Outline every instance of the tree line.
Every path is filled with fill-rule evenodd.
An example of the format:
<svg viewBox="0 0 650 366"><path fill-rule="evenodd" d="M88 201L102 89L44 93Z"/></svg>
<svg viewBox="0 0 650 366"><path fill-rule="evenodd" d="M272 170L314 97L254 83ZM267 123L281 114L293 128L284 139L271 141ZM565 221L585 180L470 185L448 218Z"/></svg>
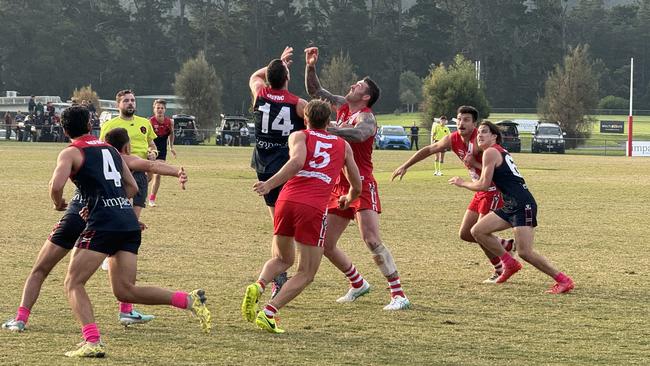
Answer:
<svg viewBox="0 0 650 366"><path fill-rule="evenodd" d="M70 96L74 89L90 84L102 98L112 99L118 89L131 88L138 94L173 94L175 76L186 61L202 54L215 71L220 92L220 111L228 113L246 111L250 105L248 78L252 72L277 57L287 44L298 51L291 72L291 89L304 97L302 49L315 44L321 48L320 73L327 65L333 83L338 82L336 67L347 67L346 74L362 77L369 74L382 88L382 97L375 108L381 112L412 109L424 97L419 90L408 92L403 85L419 85L439 65L452 65L459 54L471 63L481 60L481 85L491 107L536 107L548 78L573 47L588 44L598 82L597 97L628 98L630 56L635 58L635 108L650 109L650 0L638 0L608 8L602 0L390 0L0 0L0 89L30 94Z"/></svg>

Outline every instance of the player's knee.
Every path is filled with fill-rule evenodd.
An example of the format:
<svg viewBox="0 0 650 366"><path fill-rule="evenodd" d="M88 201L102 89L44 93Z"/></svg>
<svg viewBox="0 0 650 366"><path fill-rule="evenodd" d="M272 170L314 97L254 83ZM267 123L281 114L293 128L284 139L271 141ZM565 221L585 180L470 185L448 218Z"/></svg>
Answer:
<svg viewBox="0 0 650 366"><path fill-rule="evenodd" d="M476 242L475 238L473 236L472 237L471 230L469 230L461 228L459 231L459 236L461 240L468 242Z"/></svg>
<svg viewBox="0 0 650 366"><path fill-rule="evenodd" d="M374 233L365 233L367 234L362 234L362 239L365 243L368 248L373 251L380 246L382 246L382 244L379 238L379 236Z"/></svg>
<svg viewBox="0 0 650 366"><path fill-rule="evenodd" d="M520 258L527 262L530 262L532 259L534 255L533 251L527 248L517 248L517 252Z"/></svg>
<svg viewBox="0 0 650 366"><path fill-rule="evenodd" d="M117 300L121 302L131 303L136 301L134 299L133 290L134 286L130 284L118 284L113 286L113 293Z"/></svg>
<svg viewBox="0 0 650 366"><path fill-rule="evenodd" d="M473 241L477 240L482 237L485 233L479 226L475 225L470 229L470 231L471 237L475 240L471 240Z"/></svg>
<svg viewBox="0 0 650 366"><path fill-rule="evenodd" d="M32 279L36 279L43 280L48 276L52 269L52 267L44 264L42 263L37 263L32 269L30 276Z"/></svg>
<svg viewBox="0 0 650 366"><path fill-rule="evenodd" d="M64 283L64 287L66 295L69 295L70 292L84 285L81 281L80 281L73 275L68 274L65 278Z"/></svg>

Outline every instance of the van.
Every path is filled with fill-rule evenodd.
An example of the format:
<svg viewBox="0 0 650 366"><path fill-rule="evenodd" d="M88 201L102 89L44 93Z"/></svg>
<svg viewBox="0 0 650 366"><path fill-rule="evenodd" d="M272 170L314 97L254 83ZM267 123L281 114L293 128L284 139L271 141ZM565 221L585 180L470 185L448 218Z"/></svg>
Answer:
<svg viewBox="0 0 650 366"><path fill-rule="evenodd" d="M504 120L494 123L500 128L503 140L501 145L510 152L516 153L521 152L521 142L518 129L518 124L510 120Z"/></svg>

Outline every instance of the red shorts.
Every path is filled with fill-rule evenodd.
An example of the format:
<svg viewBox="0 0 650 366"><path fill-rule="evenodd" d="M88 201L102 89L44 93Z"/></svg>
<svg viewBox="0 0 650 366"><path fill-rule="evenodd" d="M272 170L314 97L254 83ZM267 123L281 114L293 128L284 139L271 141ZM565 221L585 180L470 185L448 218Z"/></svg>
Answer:
<svg viewBox="0 0 650 366"><path fill-rule="evenodd" d="M477 192L474 196L467 209L472 212L476 212L482 215L488 214L490 212L502 207L503 205L503 200L501 194L497 189L493 191L485 191Z"/></svg>
<svg viewBox="0 0 650 366"><path fill-rule="evenodd" d="M278 235L290 237L294 237L295 241L306 245L322 247L324 244L325 233L327 224L327 211L319 210L311 206L291 201L282 200L276 202L274 220L274 235Z"/></svg>
<svg viewBox="0 0 650 366"><path fill-rule="evenodd" d="M332 192L328 206L328 213L352 220L358 211L371 210L381 214L381 203L378 195L377 182L374 180L362 180L362 192L359 198L358 198L351 203L348 209L344 210L338 209L338 201L339 197L347 194L350 187L336 185Z"/></svg>

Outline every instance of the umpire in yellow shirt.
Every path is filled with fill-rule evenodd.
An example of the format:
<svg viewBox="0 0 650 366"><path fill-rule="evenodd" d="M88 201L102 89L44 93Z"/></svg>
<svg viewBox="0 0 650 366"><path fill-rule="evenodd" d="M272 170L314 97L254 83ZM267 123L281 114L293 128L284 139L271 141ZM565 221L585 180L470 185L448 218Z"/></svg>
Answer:
<svg viewBox="0 0 650 366"><path fill-rule="evenodd" d="M440 140L444 137L450 134L450 130L447 126L447 117L443 115L438 119L438 123L433 122L431 133L431 144L433 144ZM442 165L444 162L444 156L445 152L444 151L435 154L434 172L433 176L442 176Z"/></svg>
<svg viewBox="0 0 650 366"><path fill-rule="evenodd" d="M135 115L136 105L135 94L130 90L121 90L116 95L116 99L120 115L106 122L101 126L100 139L104 140L106 133L112 129L121 127L126 129L129 136L131 148L131 154L144 159L155 160L158 154L154 140L156 135L149 120ZM133 199L133 204L136 215L139 219L142 210L145 206L147 196L148 182L146 173L142 172L132 172L138 186L138 193Z"/></svg>

